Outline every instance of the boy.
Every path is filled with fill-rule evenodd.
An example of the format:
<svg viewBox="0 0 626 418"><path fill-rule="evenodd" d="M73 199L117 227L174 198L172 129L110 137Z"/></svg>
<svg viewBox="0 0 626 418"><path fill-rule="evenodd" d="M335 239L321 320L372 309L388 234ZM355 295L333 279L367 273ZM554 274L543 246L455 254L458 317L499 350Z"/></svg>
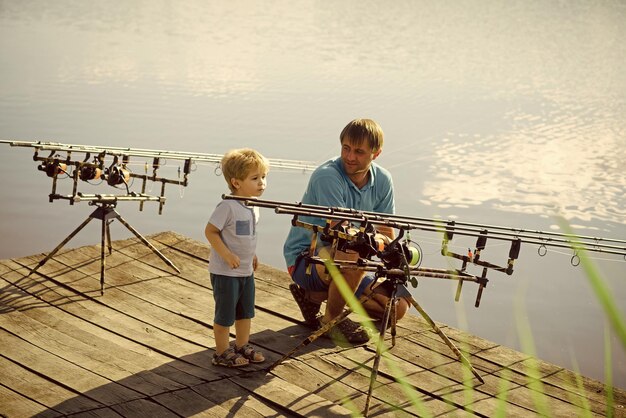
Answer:
<svg viewBox="0 0 626 418"><path fill-rule="evenodd" d="M256 228L259 212L257 207L247 207L242 202L234 200L223 200L218 204L205 229L205 234L211 246L209 268L215 303L215 314L213 330L216 343L215 353L212 360L213 365L229 367L247 366L250 362L259 363L265 360L263 354L252 347L249 343L251 320L254 316L254 302L255 296L254 271L257 267L256 246L257 239ZM269 170L269 163L266 158L253 149L234 149L225 154L221 162L221 169L232 195L246 197L260 197L266 186L266 176ZM230 327L234 322L236 338L233 346L229 345Z"/></svg>

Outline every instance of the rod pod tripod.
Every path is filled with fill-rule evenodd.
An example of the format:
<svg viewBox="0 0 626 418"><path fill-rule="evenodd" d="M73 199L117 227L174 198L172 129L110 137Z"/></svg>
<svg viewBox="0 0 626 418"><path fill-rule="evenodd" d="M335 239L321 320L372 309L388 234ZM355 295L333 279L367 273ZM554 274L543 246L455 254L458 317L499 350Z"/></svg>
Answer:
<svg viewBox="0 0 626 418"><path fill-rule="evenodd" d="M395 346L396 326L396 314L395 309L396 303L400 297L398 295L398 287L402 286L406 288L406 277L403 275L393 275L384 275L384 282L390 282L392 286L392 290L384 311L380 327L379 338L376 347L376 353L374 359L370 376L370 382L363 415L367 417L369 412L370 402L379 367L380 361L383 351L385 335L389 326L392 339L391 349ZM457 357L460 362L471 371L474 376L482 383L485 383L483 379L473 367L470 362L448 337L442 331L412 296L404 297L414 307ZM334 326L347 318L349 314L353 312L350 308L346 308L342 313L314 332L297 346L275 362L266 369L268 372L272 370L289 357L302 348L308 345L323 335ZM361 303L369 300L373 295L373 290L370 294L361 298Z"/></svg>
<svg viewBox="0 0 626 418"><path fill-rule="evenodd" d="M69 235L53 250L32 269L28 275L29 276L34 273L41 267L59 251L93 219L97 219L101 220L101 240L100 263L100 294L104 295L105 271L105 240L110 254L112 253L112 248L109 224L116 219L121 223L148 247L168 265L174 269L179 274L180 270L166 257L144 237L126 221L122 217L115 209L116 202L112 201L96 201L89 203L98 206L89 216L85 221L81 224Z"/></svg>

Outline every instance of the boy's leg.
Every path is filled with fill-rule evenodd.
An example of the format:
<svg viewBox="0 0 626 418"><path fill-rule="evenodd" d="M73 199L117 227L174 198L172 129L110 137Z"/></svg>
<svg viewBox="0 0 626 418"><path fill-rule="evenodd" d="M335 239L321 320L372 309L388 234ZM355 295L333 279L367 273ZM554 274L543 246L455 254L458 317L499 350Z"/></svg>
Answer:
<svg viewBox="0 0 626 418"><path fill-rule="evenodd" d="M220 356L229 346L229 334L230 327L225 327L215 323L213 325L213 331L216 344L215 352Z"/></svg>
<svg viewBox="0 0 626 418"><path fill-rule="evenodd" d="M264 361L265 359L262 353L254 349L249 343L251 327L251 320L255 314L255 290L254 275L247 277L236 278L240 286L240 297L237 303L235 322L235 330L236 334L235 347L236 351L252 362L257 363Z"/></svg>
<svg viewBox="0 0 626 418"><path fill-rule="evenodd" d="M215 314L213 327L213 331L216 343L215 355L219 356L229 349L230 332L230 327L235 321L235 309L238 297L238 293L236 280L230 277L213 274L210 275L213 291L213 296L215 303ZM249 363L242 357L235 358L235 363L241 365Z"/></svg>
<svg viewBox="0 0 626 418"><path fill-rule="evenodd" d="M248 344L249 340L251 325L251 319L239 319L235 321L236 345L237 347L241 347Z"/></svg>

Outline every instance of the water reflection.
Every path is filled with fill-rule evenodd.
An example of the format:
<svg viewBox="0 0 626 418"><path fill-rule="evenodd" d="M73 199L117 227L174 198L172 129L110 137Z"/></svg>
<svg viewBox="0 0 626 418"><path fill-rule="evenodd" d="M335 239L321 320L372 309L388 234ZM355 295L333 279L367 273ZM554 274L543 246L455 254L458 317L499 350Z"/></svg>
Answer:
<svg viewBox="0 0 626 418"><path fill-rule="evenodd" d="M490 135L459 133L449 133L435 148L435 154L431 162L432 172L424 187L424 194L433 201L456 205L478 205L491 202L499 209L514 212L561 215L568 219L579 219L585 221L599 219L621 223L626 217L626 172L615 168L625 166L624 139L616 136L607 128L604 120L579 118L572 112L569 117L557 114L545 116L524 114L512 116L511 131Z"/></svg>

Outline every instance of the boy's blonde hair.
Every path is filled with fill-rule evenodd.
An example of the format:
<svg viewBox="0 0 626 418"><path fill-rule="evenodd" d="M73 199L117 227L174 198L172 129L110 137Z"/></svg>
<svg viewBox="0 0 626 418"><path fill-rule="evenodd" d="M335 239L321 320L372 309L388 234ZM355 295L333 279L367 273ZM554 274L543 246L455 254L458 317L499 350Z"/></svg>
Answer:
<svg viewBox="0 0 626 418"><path fill-rule="evenodd" d="M252 170L258 169L266 175L269 171L269 161L261 154L255 150L248 148L229 150L223 157L221 161L221 169L224 177L231 192L235 192L232 183L232 179L243 180L247 177Z"/></svg>

